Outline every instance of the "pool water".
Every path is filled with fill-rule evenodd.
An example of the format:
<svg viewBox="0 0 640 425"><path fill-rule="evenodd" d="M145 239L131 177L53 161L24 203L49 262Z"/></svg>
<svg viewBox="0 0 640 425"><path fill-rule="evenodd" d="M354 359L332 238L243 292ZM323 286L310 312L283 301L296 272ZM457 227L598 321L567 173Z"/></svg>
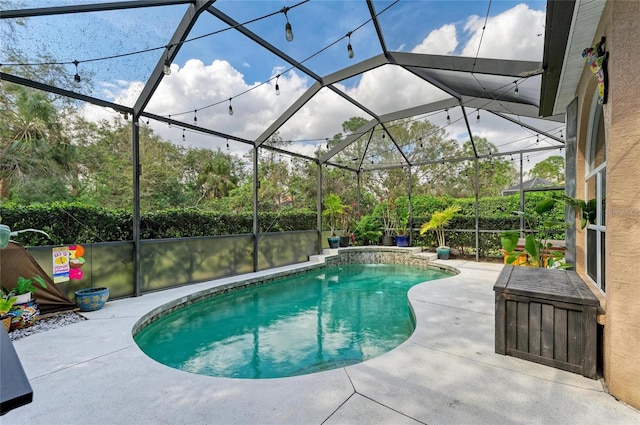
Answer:
<svg viewBox="0 0 640 425"><path fill-rule="evenodd" d="M243 378L274 378L305 374L342 367L376 357L396 347L408 338L415 328L407 297L408 289L418 283L450 276L447 272L421 267L393 264L368 265L351 264L318 269L264 284L212 297L177 310L153 322L135 335L135 341L146 354L160 363L189 372L222 377Z"/></svg>

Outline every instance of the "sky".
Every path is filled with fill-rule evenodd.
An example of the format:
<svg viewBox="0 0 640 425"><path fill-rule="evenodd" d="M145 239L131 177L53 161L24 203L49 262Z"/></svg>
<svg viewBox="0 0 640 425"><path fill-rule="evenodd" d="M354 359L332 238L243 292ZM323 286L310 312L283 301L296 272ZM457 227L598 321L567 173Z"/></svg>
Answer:
<svg viewBox="0 0 640 425"><path fill-rule="evenodd" d="M171 75L164 77L145 110L192 124L196 115L198 125L253 141L314 83L313 78L261 47L205 11L193 27L171 66ZM29 54L29 61L40 61L32 52L47 51L59 62L80 61L76 72L91 78L93 85L87 94L116 103L132 106L148 80L174 29L188 8L184 5L30 18L25 25L16 28L18 46ZM373 1L388 51L540 61L543 53L545 11L546 1L478 0ZM218 0L213 6L240 23L258 19L246 27L318 75L323 76L383 53L364 0L337 1L314 0L295 6L297 1L264 1ZM336 84L350 96L379 115L445 98L445 94L397 67L387 65ZM372 118L325 87L279 130L280 136L293 142L294 150L311 156L318 143L340 132L342 123L353 116ZM487 113L482 114L481 124L475 124L473 113L472 130L474 135L486 137L503 151L550 145L546 139ZM159 135L178 144L225 149L226 140L190 131L179 128L151 120L149 124ZM447 126L445 113L431 114L427 119L446 128L448 136L463 143L468 137L459 108L449 111L454 124ZM121 117L110 109L84 104L82 113L93 120ZM78 3L64 0L37 0L37 7L55 6ZM529 121L558 135L563 124ZM238 155L248 150L248 146L232 141L229 149ZM286 42L284 29L287 18L291 24L295 40ZM536 94L538 80L521 86L521 91ZM92 61L104 57L145 50L150 51L113 59ZM348 41L353 46L354 58L349 60L346 47ZM549 154L532 154L533 163ZM280 95L275 94L275 78L278 74ZM64 66L72 76L77 68L69 64ZM284 7L291 7L286 16L277 12ZM231 117L228 113L230 103L235 111ZM2 20L4 32L9 22ZM0 53L0 64L6 62Z"/></svg>

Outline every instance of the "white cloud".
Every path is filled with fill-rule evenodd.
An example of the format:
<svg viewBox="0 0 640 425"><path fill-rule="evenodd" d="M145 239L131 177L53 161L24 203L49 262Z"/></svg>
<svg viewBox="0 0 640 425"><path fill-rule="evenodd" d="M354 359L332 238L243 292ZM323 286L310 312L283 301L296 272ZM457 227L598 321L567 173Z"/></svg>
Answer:
<svg viewBox="0 0 640 425"><path fill-rule="evenodd" d="M483 36L482 29L485 19L478 16L471 16L467 21L463 30L472 34L461 53L463 56L475 57L481 37L482 42L478 56L480 57L537 61L542 59L543 49L543 38L537 34L544 34L545 12L532 10L525 4L520 4L498 15L488 18Z"/></svg>
<svg viewBox="0 0 640 425"><path fill-rule="evenodd" d="M446 24L440 28L431 32L419 45L412 49L413 53L431 54L448 55L453 53L458 45L458 43L455 24Z"/></svg>

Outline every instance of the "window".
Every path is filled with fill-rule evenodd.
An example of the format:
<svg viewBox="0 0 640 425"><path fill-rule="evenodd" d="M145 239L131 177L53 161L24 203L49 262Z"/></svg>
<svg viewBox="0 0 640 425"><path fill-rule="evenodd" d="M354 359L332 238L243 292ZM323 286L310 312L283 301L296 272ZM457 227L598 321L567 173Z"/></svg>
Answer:
<svg viewBox="0 0 640 425"><path fill-rule="evenodd" d="M602 106L597 101L598 96L594 96L590 114L590 124L587 136L587 149L585 185L586 201L596 198L596 222L588 224L585 237L585 271L595 286L604 294L606 290L605 269L605 236L606 230L605 211L606 189L606 144L604 120Z"/></svg>

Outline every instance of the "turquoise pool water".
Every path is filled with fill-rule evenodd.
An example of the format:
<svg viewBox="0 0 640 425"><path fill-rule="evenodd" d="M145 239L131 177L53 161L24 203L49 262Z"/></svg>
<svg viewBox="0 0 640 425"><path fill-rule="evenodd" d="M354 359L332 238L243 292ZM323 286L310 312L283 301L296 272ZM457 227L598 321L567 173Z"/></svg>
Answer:
<svg viewBox="0 0 640 425"><path fill-rule="evenodd" d="M243 378L274 378L306 374L350 365L378 356L398 346L410 336L415 327L408 302L407 290L418 283L450 276L447 272L427 268L393 264L375 265L352 264L324 268L217 296L186 306L151 323L135 336L136 343L150 357L163 364L189 372L222 377Z"/></svg>

